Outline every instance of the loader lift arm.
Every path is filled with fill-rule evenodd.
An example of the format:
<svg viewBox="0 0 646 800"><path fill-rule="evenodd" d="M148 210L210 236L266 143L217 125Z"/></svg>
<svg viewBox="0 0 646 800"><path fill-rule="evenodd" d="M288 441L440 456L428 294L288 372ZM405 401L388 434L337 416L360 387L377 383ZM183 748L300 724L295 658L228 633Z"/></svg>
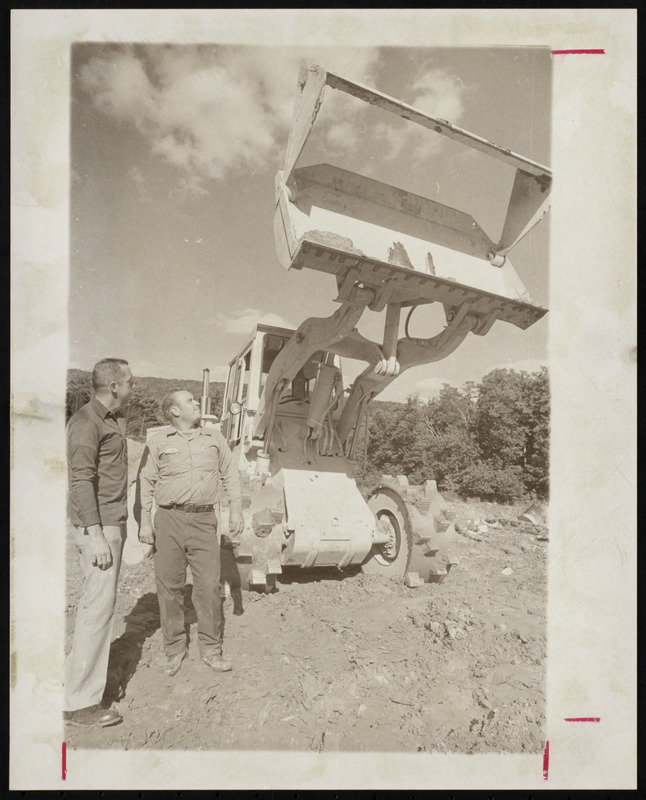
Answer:
<svg viewBox="0 0 646 800"><path fill-rule="evenodd" d="M356 428L366 406L399 375L409 368L441 360L457 349L470 332L482 334L494 323L495 315L486 320L469 312L470 303L463 303L457 310L447 309L447 326L435 336L428 338L403 337L397 341L395 346L397 371L389 375L380 375L371 367L367 368L356 380L337 423L337 434L341 442L345 443ZM392 304L387 310L386 337L398 328L388 329L389 311L398 321L399 309L398 304Z"/></svg>
<svg viewBox="0 0 646 800"><path fill-rule="evenodd" d="M366 307L374 298L374 291L355 286L349 296L331 316L326 318L310 317L302 323L274 361L268 374L266 384L260 401L253 434L258 438L267 434L278 397L284 383L293 379L301 368L317 350L333 351L334 344L344 339L353 329Z"/></svg>

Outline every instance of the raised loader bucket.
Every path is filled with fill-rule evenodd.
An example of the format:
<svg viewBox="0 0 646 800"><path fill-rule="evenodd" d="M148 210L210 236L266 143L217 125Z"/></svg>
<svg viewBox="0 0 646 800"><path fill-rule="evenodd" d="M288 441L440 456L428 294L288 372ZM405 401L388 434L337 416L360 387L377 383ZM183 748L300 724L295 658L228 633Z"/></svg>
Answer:
<svg viewBox="0 0 646 800"><path fill-rule="evenodd" d="M452 307L468 301L471 312L510 322L524 330L547 313L545 308L533 303L506 254L546 212L551 179L549 169L385 95L329 73L314 65L305 65L299 79L300 93L297 101L284 170L277 174L274 230L278 257L285 268L310 268L336 275L339 301L345 300L356 281L377 290L371 309L379 312L388 302L409 306L437 301ZM500 243L493 243L471 215L392 186L328 164L295 167L313 125L326 84L488 154L516 167L516 175Z"/></svg>

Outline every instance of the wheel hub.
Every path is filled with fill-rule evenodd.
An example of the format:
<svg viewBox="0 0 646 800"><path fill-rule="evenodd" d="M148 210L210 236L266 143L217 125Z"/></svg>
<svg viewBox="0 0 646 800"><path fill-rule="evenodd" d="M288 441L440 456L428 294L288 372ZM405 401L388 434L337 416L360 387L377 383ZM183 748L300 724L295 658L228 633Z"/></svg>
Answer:
<svg viewBox="0 0 646 800"><path fill-rule="evenodd" d="M388 537L388 542L379 545L381 555L386 561L391 561L396 558L398 551L398 533L394 522L390 517L389 512L383 512L379 517L379 524L383 532L387 533Z"/></svg>

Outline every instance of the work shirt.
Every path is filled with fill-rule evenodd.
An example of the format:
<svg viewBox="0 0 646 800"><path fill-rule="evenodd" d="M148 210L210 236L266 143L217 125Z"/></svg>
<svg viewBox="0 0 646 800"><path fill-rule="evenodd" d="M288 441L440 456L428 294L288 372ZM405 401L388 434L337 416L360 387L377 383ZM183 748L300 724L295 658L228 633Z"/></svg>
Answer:
<svg viewBox="0 0 646 800"><path fill-rule="evenodd" d="M72 524L82 527L98 524L112 526L123 524L127 518L127 488L128 474L127 445L125 433L125 420L119 412L110 412L96 397L76 411L67 424L68 481L68 515Z"/></svg>
<svg viewBox="0 0 646 800"><path fill-rule="evenodd" d="M220 479L230 504L241 502L241 490L237 465L223 435L215 429L197 428L183 434L170 426L151 437L144 452L139 477L142 515L141 527L150 527L153 497L158 506L165 507L182 504L213 505L217 502Z"/></svg>

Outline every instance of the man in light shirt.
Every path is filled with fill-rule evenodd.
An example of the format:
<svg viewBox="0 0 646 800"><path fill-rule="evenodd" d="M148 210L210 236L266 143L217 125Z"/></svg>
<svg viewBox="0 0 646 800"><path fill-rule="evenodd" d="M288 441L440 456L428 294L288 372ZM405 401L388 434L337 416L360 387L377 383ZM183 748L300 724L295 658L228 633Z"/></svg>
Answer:
<svg viewBox="0 0 646 800"><path fill-rule="evenodd" d="M220 592L220 545L214 508L221 479L230 506L229 529L235 536L242 531L241 491L238 470L226 441L218 430L200 427L200 406L189 391L178 389L165 396L162 409L171 426L151 437L145 450L139 475L141 504L140 542L154 545L154 564L166 661L164 672L171 676L177 673L186 654L187 642L184 620L183 593L186 580L186 566L190 565L193 578L193 599L198 621L198 646L202 661L215 671L224 672L233 668L222 656L222 602ZM158 506L153 523L152 514L153 498Z"/></svg>

